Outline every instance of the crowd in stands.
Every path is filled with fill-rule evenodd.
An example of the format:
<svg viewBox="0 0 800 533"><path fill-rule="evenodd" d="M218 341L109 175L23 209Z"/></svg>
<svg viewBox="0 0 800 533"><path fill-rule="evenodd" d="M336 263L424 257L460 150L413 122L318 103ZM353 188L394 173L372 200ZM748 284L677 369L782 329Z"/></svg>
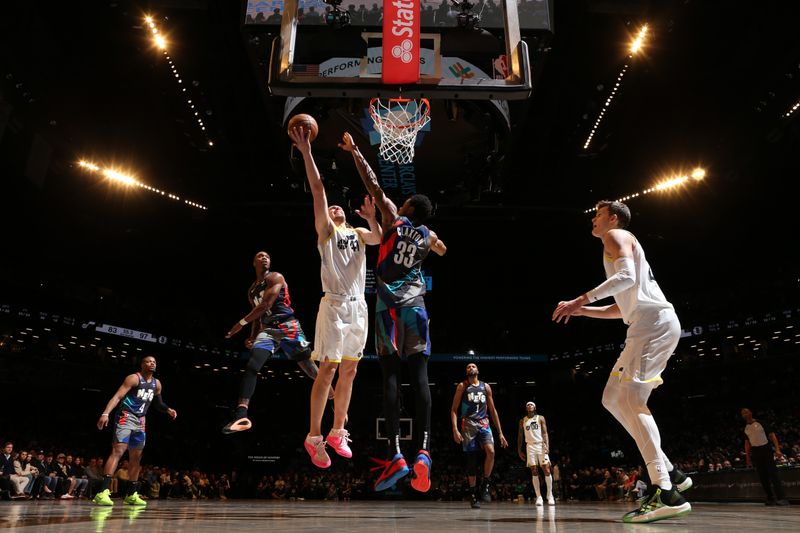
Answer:
<svg viewBox="0 0 800 533"><path fill-rule="evenodd" d="M35 449L15 451L13 442L5 442L0 461L2 468L0 479L0 498L17 500L62 500L91 499L100 487L103 475L104 457L92 457L85 463L83 457L61 452L56 454ZM153 499L227 499L231 491L231 476L226 473L220 475L204 473L197 469L180 471L145 465L140 472L141 494ZM122 460L113 476L111 494L124 494L129 477L127 460Z"/></svg>
<svg viewBox="0 0 800 533"><path fill-rule="evenodd" d="M39 449L15 450L12 442L6 442L1 456L0 494L7 499L62 500L91 499L100 486L104 462L103 457L93 457L85 462L81 456L60 452L56 454ZM292 473L279 472L248 477L235 492L238 497L293 501L310 499L343 501L392 497L420 497L412 491L395 490L377 494L372 490L373 480L368 468L355 469L351 463L346 469L320 470L307 466L292 469ZM646 489L646 472L638 465L593 466L573 465L570 456L555 451L553 469L556 494L560 500L635 501ZM226 499L232 495L237 478L236 473L208 474L197 469L176 470L165 467L143 465L140 477L142 483L141 494L152 499ZM469 497L469 489L465 482L463 454L453 447L443 447L437 455L437 468L433 470L431 492L424 498L436 501L461 501ZM491 488L493 501L531 501L534 496L528 469L509 452L497 454ZM701 445L691 454L676 458L675 465L687 472L707 472L746 468L742 440L723 445ZM772 424L781 439L783 456L776 457L776 463L785 466L800 466L800 419L786 414L781 422ZM127 461L123 460L114 475L111 494L123 494L128 480ZM569 442L559 444L558 450L569 450ZM705 433L699 433L699 441L707 440Z"/></svg>
<svg viewBox="0 0 800 533"><path fill-rule="evenodd" d="M442 0L438 6L434 6L432 2L424 2L421 9L421 23L422 27L441 26L454 26L459 12L448 0ZM352 25L381 25L383 20L383 3L377 2L368 7L364 3L358 6L351 4L341 8L349 13ZM473 4L472 13L480 16L484 26L495 27L502 27L502 4L494 0L479 0ZM326 14L333 10L331 6L325 4L322 0L304 2L298 10L297 18L300 24L324 24ZM518 5L518 14L522 22L538 20L538 24L547 24L547 10L543 8L539 0L519 0ZM246 15L247 24L280 24L282 19L282 10L276 6L270 15L262 12Z"/></svg>

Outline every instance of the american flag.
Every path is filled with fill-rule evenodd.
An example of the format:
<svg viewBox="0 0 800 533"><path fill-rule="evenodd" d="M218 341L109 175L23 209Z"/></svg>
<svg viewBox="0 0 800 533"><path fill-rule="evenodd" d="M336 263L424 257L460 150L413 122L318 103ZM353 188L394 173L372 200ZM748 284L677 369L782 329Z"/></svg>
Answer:
<svg viewBox="0 0 800 533"><path fill-rule="evenodd" d="M315 77L319 76L319 64L294 64L292 67L292 73L297 76Z"/></svg>

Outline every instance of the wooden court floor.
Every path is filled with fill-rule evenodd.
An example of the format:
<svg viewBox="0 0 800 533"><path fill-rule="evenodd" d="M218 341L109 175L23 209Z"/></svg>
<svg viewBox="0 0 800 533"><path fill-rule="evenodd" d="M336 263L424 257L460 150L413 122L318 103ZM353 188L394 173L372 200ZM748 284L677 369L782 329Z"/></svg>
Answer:
<svg viewBox="0 0 800 533"><path fill-rule="evenodd" d="M126 508L119 502L112 508L101 508L85 502L0 502L0 529L11 531L112 533L129 531L182 532L241 532L268 531L295 532L451 532L524 532L531 533L631 531L651 532L767 531L776 532L800 532L800 506L784 507L767 507L757 504L695 503L691 514L684 518L647 525L621 524L620 517L630 509L630 504L602 503L562 503L552 507L537 507L530 504L502 503L484 504L480 510L472 510L467 503L447 502L390 502L378 501L332 502L309 501L291 502L231 500L225 502L213 501L152 501L146 509Z"/></svg>

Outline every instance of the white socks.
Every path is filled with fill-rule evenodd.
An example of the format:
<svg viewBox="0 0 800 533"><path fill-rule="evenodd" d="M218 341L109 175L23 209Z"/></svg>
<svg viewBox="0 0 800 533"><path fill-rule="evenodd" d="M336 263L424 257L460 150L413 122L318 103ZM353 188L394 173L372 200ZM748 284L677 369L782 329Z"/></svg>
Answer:
<svg viewBox="0 0 800 533"><path fill-rule="evenodd" d="M552 487L553 480L552 479L552 475L546 475L545 478L547 489L547 495L548 499L553 498Z"/></svg>

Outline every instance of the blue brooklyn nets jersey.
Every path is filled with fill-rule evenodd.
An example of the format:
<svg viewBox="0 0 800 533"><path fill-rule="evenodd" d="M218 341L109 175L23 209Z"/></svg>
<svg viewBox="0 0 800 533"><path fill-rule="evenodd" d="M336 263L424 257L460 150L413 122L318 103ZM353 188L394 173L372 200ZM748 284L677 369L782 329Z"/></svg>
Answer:
<svg viewBox="0 0 800 533"><path fill-rule="evenodd" d="M486 386L484 382L479 381L477 385L472 385L467 379L464 383L465 387L462 395L460 407L460 417L463 419L469 419L477 422L483 420L487 419L487 403Z"/></svg>
<svg viewBox="0 0 800 533"><path fill-rule="evenodd" d="M261 317L261 323L266 326L271 324L284 322L294 317L294 312L291 306L291 301L288 286L285 281L276 299L270 309L268 313L264 313ZM266 280L254 282L248 290L248 299L253 307L257 306L263 299L267 284Z"/></svg>
<svg viewBox="0 0 800 533"><path fill-rule="evenodd" d="M378 286L378 308L388 308L424 306L423 296L426 289L420 266L429 253L431 244L430 231L425 225L414 226L407 217L398 217L390 229L386 231L380 244L378 263L376 271Z"/></svg>
<svg viewBox="0 0 800 533"><path fill-rule="evenodd" d="M155 395L157 385L157 381L155 377L151 377L149 382L145 380L141 374L137 373L139 383L130 389L121 402L121 409L139 417L145 416Z"/></svg>

